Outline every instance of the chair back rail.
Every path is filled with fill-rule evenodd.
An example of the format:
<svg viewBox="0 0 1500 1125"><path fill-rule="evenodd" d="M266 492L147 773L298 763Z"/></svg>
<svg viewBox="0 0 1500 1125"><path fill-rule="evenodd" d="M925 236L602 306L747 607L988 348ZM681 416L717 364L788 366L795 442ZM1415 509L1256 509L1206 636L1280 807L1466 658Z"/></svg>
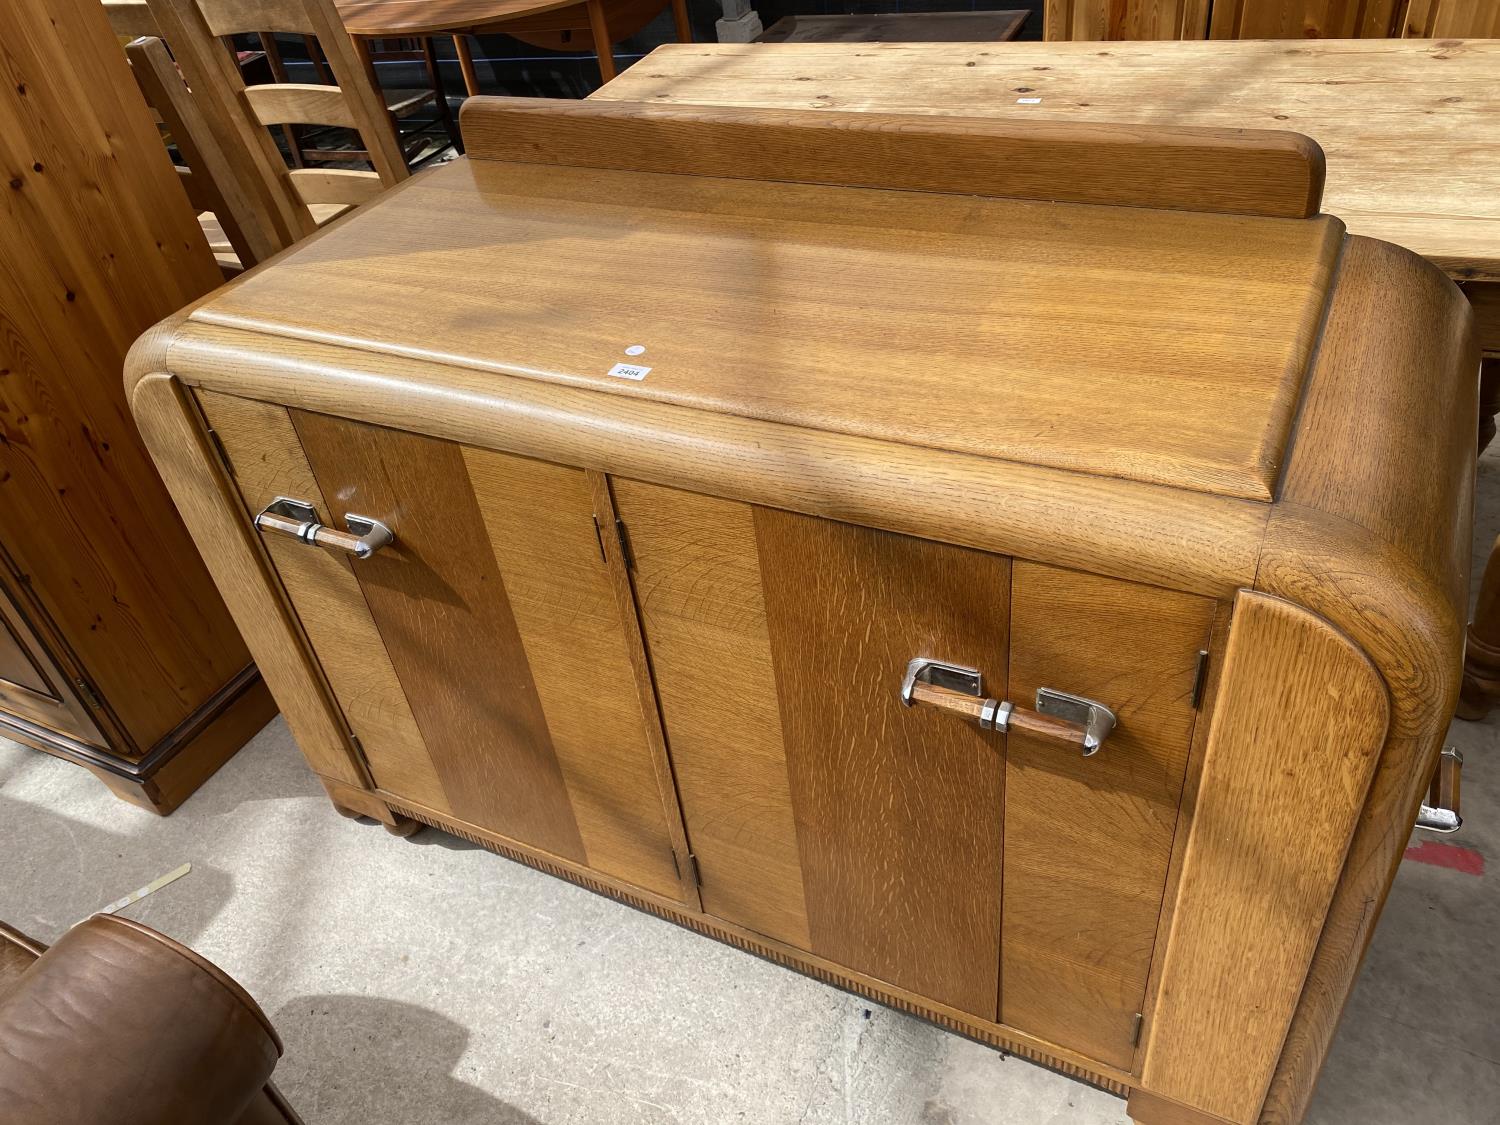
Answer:
<svg viewBox="0 0 1500 1125"><path fill-rule="evenodd" d="M148 104L155 109L189 167L179 170L190 201L198 212L212 211L244 267L248 268L281 248L273 217L243 185L245 178L255 174L253 169L225 148L186 86L162 39L147 35L131 42L125 48L134 76Z"/></svg>
<svg viewBox="0 0 1500 1125"><path fill-rule="evenodd" d="M318 224L308 205L341 203L356 206L410 175L390 116L367 65L343 25L333 0L149 0L149 7L213 131L243 154L242 164L253 183L249 190L271 221L280 249L312 233ZM268 37L277 33L312 37L336 85L281 83L247 85L236 62L220 40L240 33ZM342 171L338 174L288 166L267 127L282 125L328 125L351 129L357 134L375 172Z"/></svg>

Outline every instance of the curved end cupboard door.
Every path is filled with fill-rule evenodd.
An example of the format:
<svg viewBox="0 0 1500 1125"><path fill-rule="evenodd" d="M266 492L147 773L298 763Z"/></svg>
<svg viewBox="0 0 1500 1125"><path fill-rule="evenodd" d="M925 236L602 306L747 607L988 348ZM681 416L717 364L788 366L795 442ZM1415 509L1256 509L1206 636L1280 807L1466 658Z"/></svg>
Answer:
<svg viewBox="0 0 1500 1125"><path fill-rule="evenodd" d="M261 538L380 793L405 812L459 822L548 858L593 869L679 901L688 893L674 841L681 836L654 713L646 714L630 650L635 622L624 613L597 528L596 484L586 472L389 429L206 392L198 395L251 515L284 498L299 502L325 534L298 538L295 520L263 520ZM357 550L360 516L389 530L392 541L362 536L375 549Z"/></svg>
<svg viewBox="0 0 1500 1125"><path fill-rule="evenodd" d="M702 872L703 910L921 998L1017 1030L1127 1071L1134 1060L1197 710L1195 687L1217 608L1214 600L1040 565L947 544L615 478L613 495L632 547L634 586L690 844ZM1073 725L1044 702L1048 689L1114 706L1120 724L1086 757ZM902 706L904 673L917 658L954 666L947 685L930 682Z"/></svg>

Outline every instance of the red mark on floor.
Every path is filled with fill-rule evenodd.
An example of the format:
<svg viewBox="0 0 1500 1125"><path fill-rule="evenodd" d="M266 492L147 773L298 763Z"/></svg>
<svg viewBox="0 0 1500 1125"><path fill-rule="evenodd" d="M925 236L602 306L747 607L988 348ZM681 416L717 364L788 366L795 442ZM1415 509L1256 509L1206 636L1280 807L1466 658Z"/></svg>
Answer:
<svg viewBox="0 0 1500 1125"><path fill-rule="evenodd" d="M1437 841L1426 840L1415 846L1408 847L1404 854L1404 859L1458 871L1467 875L1483 876L1485 868L1484 855L1473 849Z"/></svg>

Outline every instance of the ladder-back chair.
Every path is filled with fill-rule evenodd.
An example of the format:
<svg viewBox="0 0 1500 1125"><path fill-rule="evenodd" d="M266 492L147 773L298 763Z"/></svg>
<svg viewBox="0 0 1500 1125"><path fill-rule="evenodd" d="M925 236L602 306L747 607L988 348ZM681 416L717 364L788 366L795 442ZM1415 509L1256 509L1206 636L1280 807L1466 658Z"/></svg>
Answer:
<svg viewBox="0 0 1500 1125"><path fill-rule="evenodd" d="M272 217L283 246L314 232L319 220L311 208L338 210L364 202L410 175L387 109L362 58L342 23L333 0L149 0L151 11L208 122L226 143L238 144L257 170L251 187ZM279 33L314 37L337 85L278 83L246 86L239 69L218 40L235 35ZM268 129L284 125L322 125L346 128L357 133L374 171L288 166Z"/></svg>

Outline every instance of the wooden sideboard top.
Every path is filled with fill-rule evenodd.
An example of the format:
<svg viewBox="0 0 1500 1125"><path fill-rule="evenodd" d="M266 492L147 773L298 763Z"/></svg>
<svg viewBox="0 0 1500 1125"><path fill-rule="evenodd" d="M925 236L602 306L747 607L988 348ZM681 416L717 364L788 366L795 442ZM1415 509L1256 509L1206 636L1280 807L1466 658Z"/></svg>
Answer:
<svg viewBox="0 0 1500 1125"><path fill-rule="evenodd" d="M459 161L425 176L197 308L193 321L406 356L737 416L1258 500L1272 497L1305 371L1325 308L1343 226L1330 218L1280 219L488 161ZM617 364L650 370L642 379L621 374Z"/></svg>

